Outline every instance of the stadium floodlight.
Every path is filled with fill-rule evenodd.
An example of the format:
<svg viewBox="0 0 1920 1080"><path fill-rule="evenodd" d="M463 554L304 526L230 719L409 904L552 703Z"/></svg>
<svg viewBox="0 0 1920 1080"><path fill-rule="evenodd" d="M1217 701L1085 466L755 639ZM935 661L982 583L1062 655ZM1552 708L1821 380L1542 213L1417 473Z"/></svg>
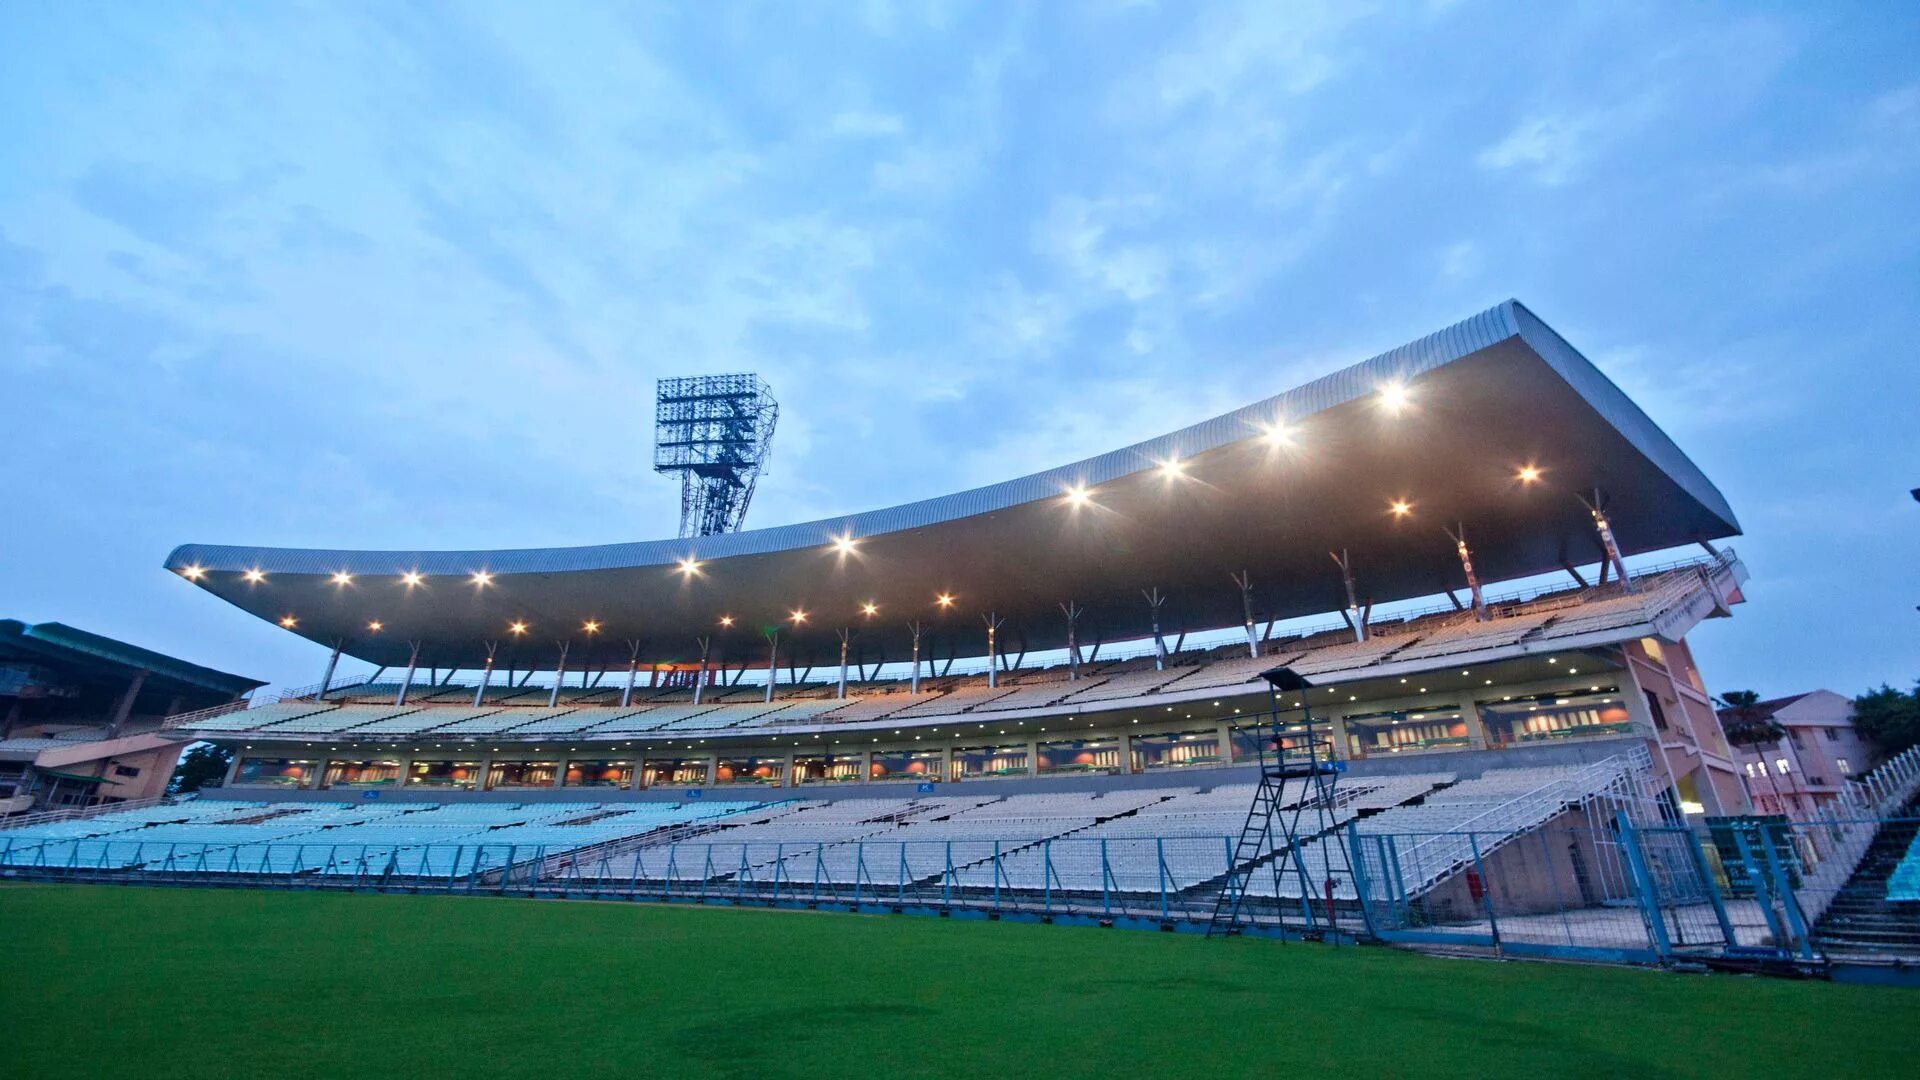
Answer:
<svg viewBox="0 0 1920 1080"><path fill-rule="evenodd" d="M204 568L198 564L192 564L182 569L183 576L192 581L199 581L204 577L206 572Z"/></svg>
<svg viewBox="0 0 1920 1080"><path fill-rule="evenodd" d="M719 624L723 627L731 627L734 623L734 618L730 615L723 615L719 620Z"/></svg>
<svg viewBox="0 0 1920 1080"><path fill-rule="evenodd" d="M1159 470L1163 478L1169 481L1180 478L1184 473L1184 463L1176 456L1171 457L1160 463Z"/></svg>
<svg viewBox="0 0 1920 1080"><path fill-rule="evenodd" d="M1091 500L1091 490L1083 483L1076 483L1064 489L1065 499L1070 506L1079 507L1089 504Z"/></svg>
<svg viewBox="0 0 1920 1080"><path fill-rule="evenodd" d="M295 616L289 614L284 616L279 620L279 624L284 628L292 629L297 625L298 621Z"/></svg>
<svg viewBox="0 0 1920 1080"><path fill-rule="evenodd" d="M478 587L484 588L492 583L493 579L493 575L486 571L474 571L470 578L470 583Z"/></svg>
<svg viewBox="0 0 1920 1080"><path fill-rule="evenodd" d="M690 577L699 573L702 565L697 559L690 555L679 560L676 568L682 575Z"/></svg>
<svg viewBox="0 0 1920 1080"><path fill-rule="evenodd" d="M1535 465L1530 463L1518 469L1517 478L1524 483L1532 483L1540 480L1541 470Z"/></svg>
<svg viewBox="0 0 1920 1080"><path fill-rule="evenodd" d="M1389 509L1392 514L1397 517L1403 517L1407 515L1411 512L1411 503L1404 499L1396 499L1390 503Z"/></svg>
<svg viewBox="0 0 1920 1080"><path fill-rule="evenodd" d="M843 556L853 554L857 548L857 541L849 534L836 537L832 540L832 546L835 552Z"/></svg>
<svg viewBox="0 0 1920 1080"><path fill-rule="evenodd" d="M861 605L861 611L864 616L871 617L877 615L878 611L878 607L876 603L870 601Z"/></svg>
<svg viewBox="0 0 1920 1080"><path fill-rule="evenodd" d="M1277 421L1263 430L1261 438L1270 447L1276 449L1292 445L1293 436L1289 427L1283 421Z"/></svg>
<svg viewBox="0 0 1920 1080"><path fill-rule="evenodd" d="M509 631L517 636L524 635L528 630L528 624L523 621L513 621L509 627Z"/></svg>
<svg viewBox="0 0 1920 1080"><path fill-rule="evenodd" d="M779 409L766 383L753 373L666 378L657 382L655 468L658 473L678 472L682 478L681 537L693 537L733 532L740 529L758 479L768 460Z"/></svg>
<svg viewBox="0 0 1920 1080"><path fill-rule="evenodd" d="M590 635L596 633L601 629L601 625L598 621L589 619L583 623L583 630Z"/></svg>
<svg viewBox="0 0 1920 1080"><path fill-rule="evenodd" d="M1410 392L1404 383L1398 380L1393 380L1380 384L1378 391L1380 404L1391 413L1400 413L1410 401Z"/></svg>
<svg viewBox="0 0 1920 1080"><path fill-rule="evenodd" d="M344 570L334 572L331 576L331 582L337 586L343 586L350 585L352 581L352 575Z"/></svg>
<svg viewBox="0 0 1920 1080"><path fill-rule="evenodd" d="M806 612L802 609L795 609L790 612L790 619L797 625L805 622L808 616Z"/></svg>
<svg viewBox="0 0 1920 1080"><path fill-rule="evenodd" d="M418 586L424 582L423 575L416 571L409 571L401 574L401 580L406 587L411 588Z"/></svg>
<svg viewBox="0 0 1920 1080"><path fill-rule="evenodd" d="M943 608L950 607L955 603L955 597L949 593L941 593L936 596L936 603Z"/></svg>
<svg viewBox="0 0 1920 1080"><path fill-rule="evenodd" d="M383 629L383 624L378 620L373 620L368 623L367 628L370 632L377 633Z"/></svg>
<svg viewBox="0 0 1920 1080"><path fill-rule="evenodd" d="M266 577L265 573L261 570L257 568L253 568L244 572L242 576L245 581L250 584L259 584L265 581Z"/></svg>

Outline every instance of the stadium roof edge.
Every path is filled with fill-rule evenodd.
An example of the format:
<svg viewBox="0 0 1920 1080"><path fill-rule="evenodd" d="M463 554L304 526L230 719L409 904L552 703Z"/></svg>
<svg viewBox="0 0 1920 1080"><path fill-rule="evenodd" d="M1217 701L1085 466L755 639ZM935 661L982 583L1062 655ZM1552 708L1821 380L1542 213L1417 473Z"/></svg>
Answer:
<svg viewBox="0 0 1920 1080"><path fill-rule="evenodd" d="M1176 431L1096 456L1009 480L898 506L716 536L552 548L420 550L360 550L187 543L177 546L164 561L165 568L241 571L265 566L283 573L330 573L343 568L366 574L467 574L483 568L490 573L546 572L675 565L685 558L704 560L817 546L841 535L865 536L916 528L1059 496L1064 488L1077 484L1091 487L1152 469L1168 458L1184 459L1231 443L1259 437L1268 424L1293 421L1372 394L1383 380L1406 380L1516 336L1524 340L1636 446L1724 522L1730 535L1741 530L1723 495L1652 420L1587 359L1516 299L1509 299L1463 321L1292 389Z"/></svg>
<svg viewBox="0 0 1920 1080"><path fill-rule="evenodd" d="M1614 528L1628 554L1735 535L1740 528L1724 496L1653 421L1583 355L1517 300L1510 299L1445 328L1279 394L1152 439L1023 477L897 506L724 535L565 547L488 550L370 550L183 544L164 563L259 617L277 620L298 613L297 632L316 641L350 638L372 618L389 619L406 605L347 607L313 593L268 592L225 579L254 571L321 583L335 575L524 578L513 604L548 626L614 615L624 626L691 640L729 608L749 627L781 622L789 610L855 610L853 583L820 583L810 592L790 582L823 574L817 563L800 562L843 535L888 545L888 559L874 561L862 590L911 582L916 596L956 575L982 607L1008 615L1013 591L1039 583L1062 594L1010 614L1031 623L1061 598L1104 603L1108 612L1147 585L1192 586L1204 568L1209 577L1250 566L1267 581L1290 578L1283 597L1266 609L1280 617L1332 610L1339 604L1306 597L1302 574L1325 575L1327 547L1416 542L1404 529L1395 541L1379 528L1378 490L1390 483L1419 483L1438 520L1469 522L1481 538L1473 555L1486 581L1539 573L1598 556L1576 533L1587 512L1532 502L1522 506L1485 486L1496 461L1510 481L1514 453L1543 446L1566 489L1624 495L1631 521ZM1013 566L1004 557L1013 544L1065 564L1076 547L1045 514L1073 488L1098 489L1117 506L1133 492L1132 514L1105 549L1079 550L1075 574L1110 576L1089 586L1037 565ZM1166 498L1150 505L1142 494L1163 462L1209 457L1237 488L1205 484L1238 504L1189 520ZM1453 548L1429 552L1423 542L1417 559L1375 549L1370 594L1382 603L1442 591ZM1248 471L1270 426L1308 423L1332 448L1285 487ZM520 615L441 597L412 604L415 632L478 642ZM1365 420L1363 403L1397 381L1435 403L1401 438ZM725 565L731 591L707 589L697 601L647 582L685 561ZM347 652L375 662L404 661L399 626L391 622L388 642L357 642ZM1238 623L1239 614L1211 608L1188 625ZM1021 641L1035 650L1057 645L1050 630ZM326 608L325 627L308 621Z"/></svg>

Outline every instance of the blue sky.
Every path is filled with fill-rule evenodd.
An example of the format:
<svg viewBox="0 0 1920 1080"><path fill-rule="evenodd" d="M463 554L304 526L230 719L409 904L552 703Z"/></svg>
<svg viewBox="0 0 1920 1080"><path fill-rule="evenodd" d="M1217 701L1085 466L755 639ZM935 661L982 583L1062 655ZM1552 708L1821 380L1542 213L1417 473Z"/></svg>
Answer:
<svg viewBox="0 0 1920 1080"><path fill-rule="evenodd" d="M650 472L651 380L663 374L755 369L774 385L783 405L776 460L749 519L762 525L880 506L1049 467L1196 421L1431 331L1512 295L1527 302L1635 397L1725 491L1745 525L1751 603L1694 635L1710 685L1775 693L1912 680L1920 652L1916 334L1920 304L1920 12L1909 6L1460 3L459 5L4 5L0 10L0 366L7 507L0 519L0 616L63 621L278 682L312 682L324 657L160 570L180 541L357 547L476 547L582 543L672 535L678 488Z"/></svg>

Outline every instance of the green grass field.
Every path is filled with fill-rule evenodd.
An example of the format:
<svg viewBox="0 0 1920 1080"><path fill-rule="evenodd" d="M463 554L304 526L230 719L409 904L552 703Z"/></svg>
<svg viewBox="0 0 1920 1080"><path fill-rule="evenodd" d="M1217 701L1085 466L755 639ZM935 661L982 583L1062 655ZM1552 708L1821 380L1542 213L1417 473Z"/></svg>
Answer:
<svg viewBox="0 0 1920 1080"><path fill-rule="evenodd" d="M1898 990L1590 967L1431 958L1388 950L1082 928L903 917L475 898L98 887L0 887L0 1074L12 1077L534 1076L789 1077L1121 1077L1470 1074L1618 1076L1907 1075L1920 1040L1920 995Z"/></svg>

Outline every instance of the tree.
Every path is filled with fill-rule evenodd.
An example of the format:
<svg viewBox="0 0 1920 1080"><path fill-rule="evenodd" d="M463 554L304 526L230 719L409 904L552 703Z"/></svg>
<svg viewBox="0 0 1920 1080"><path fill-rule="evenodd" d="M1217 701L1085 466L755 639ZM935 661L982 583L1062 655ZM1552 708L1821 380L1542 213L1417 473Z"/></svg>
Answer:
<svg viewBox="0 0 1920 1080"><path fill-rule="evenodd" d="M201 742L191 746L181 758L169 783L168 793L175 795L191 793L209 786L219 786L234 758L231 751L214 744Z"/></svg>
<svg viewBox="0 0 1920 1080"><path fill-rule="evenodd" d="M1786 733L1785 728L1759 707L1760 696L1752 690L1727 691L1718 700L1721 727L1728 743L1755 751L1760 760L1760 771L1767 776L1775 801L1776 810L1785 811L1774 775L1765 755L1758 752L1759 747L1776 745Z"/></svg>
<svg viewBox="0 0 1920 1080"><path fill-rule="evenodd" d="M1891 756L1920 743L1920 681L1912 692L1901 691L1884 684L1879 688L1859 695L1854 701L1854 723L1857 730L1887 755Z"/></svg>

